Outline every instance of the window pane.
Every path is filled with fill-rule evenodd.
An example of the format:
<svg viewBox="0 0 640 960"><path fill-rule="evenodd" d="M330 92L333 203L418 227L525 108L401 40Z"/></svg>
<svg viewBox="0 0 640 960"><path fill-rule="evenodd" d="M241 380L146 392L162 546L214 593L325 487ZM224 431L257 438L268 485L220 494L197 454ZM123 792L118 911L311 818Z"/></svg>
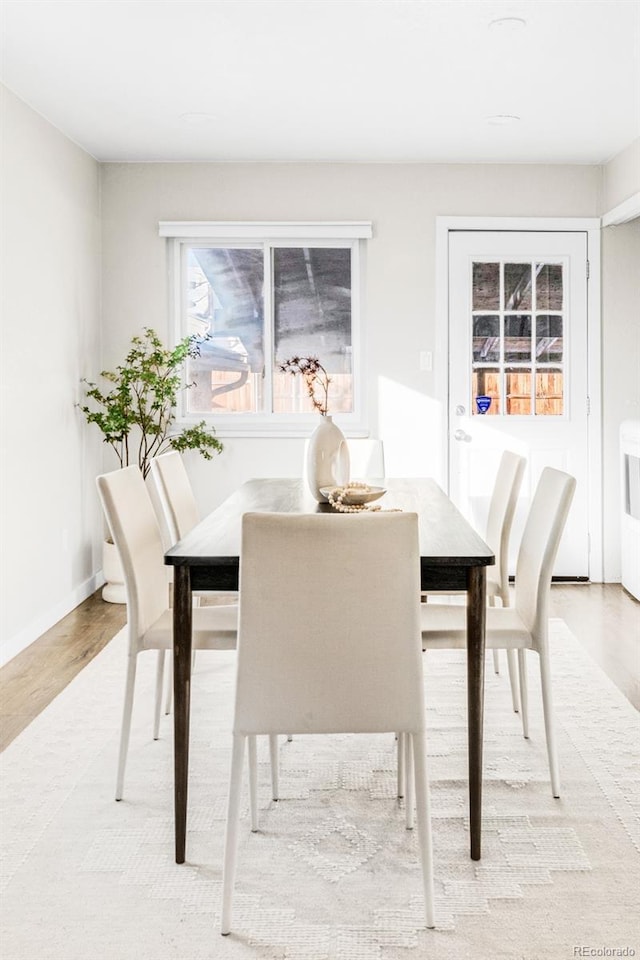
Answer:
<svg viewBox="0 0 640 960"><path fill-rule="evenodd" d="M499 263L473 263L473 277L472 306L474 310L498 310L500 305L499 297L500 283L500 276Z"/></svg>
<svg viewBox="0 0 640 960"><path fill-rule="evenodd" d="M536 319L536 357L541 362L560 362L563 358L563 324L562 317L557 315L538 315Z"/></svg>
<svg viewBox="0 0 640 960"><path fill-rule="evenodd" d="M473 317L473 361L478 362L500 362L500 321L498 315Z"/></svg>
<svg viewBox="0 0 640 960"><path fill-rule="evenodd" d="M491 400L488 408L484 411L484 415L496 415L500 413L500 372L498 368L475 368L472 375L472 393L473 397L472 408L473 415L481 415L481 408L485 408L486 404L485 397Z"/></svg>
<svg viewBox="0 0 640 960"><path fill-rule="evenodd" d="M506 413L510 415L531 415L531 369L516 369L512 368L505 370L507 399Z"/></svg>
<svg viewBox="0 0 640 960"><path fill-rule="evenodd" d="M506 310L532 310L532 271L531 264L516 264L506 263L504 267L504 302Z"/></svg>
<svg viewBox="0 0 640 960"><path fill-rule="evenodd" d="M559 311L563 309L563 287L562 264L548 264L538 263L536 267L537 276L536 283L536 304L538 310L555 310Z"/></svg>
<svg viewBox="0 0 640 960"><path fill-rule="evenodd" d="M314 410L307 395L303 378L279 373L277 365L292 356L316 356L330 375L329 413L352 412L353 406L351 295L351 248L278 248L273 249L274 303L274 411L288 413Z"/></svg>
<svg viewBox="0 0 640 960"><path fill-rule="evenodd" d="M261 407L262 376L264 365L263 254L260 249L209 248L189 248L187 254L187 297L188 331L207 338L199 344L200 356L187 363L187 379L195 384L187 392L187 412L192 413L211 413L254 412Z"/></svg>
<svg viewBox="0 0 640 960"><path fill-rule="evenodd" d="M504 356L505 362L531 362L531 315L527 314L517 315L505 316L505 333Z"/></svg>
<svg viewBox="0 0 640 960"><path fill-rule="evenodd" d="M549 416L563 415L563 372L559 369L551 369L536 372L536 400L535 409L536 415Z"/></svg>

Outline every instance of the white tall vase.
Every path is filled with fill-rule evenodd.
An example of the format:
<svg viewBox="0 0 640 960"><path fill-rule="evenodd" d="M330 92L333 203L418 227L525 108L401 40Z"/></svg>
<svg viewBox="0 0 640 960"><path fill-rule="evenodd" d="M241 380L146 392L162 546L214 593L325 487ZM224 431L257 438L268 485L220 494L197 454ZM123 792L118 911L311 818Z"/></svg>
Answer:
<svg viewBox="0 0 640 960"><path fill-rule="evenodd" d="M307 453L307 476L309 487L313 495L318 502L326 501L327 497L320 492L321 487L338 486L348 483L350 471L349 452L343 433L333 421L331 416L322 415L321 421L310 438Z"/></svg>

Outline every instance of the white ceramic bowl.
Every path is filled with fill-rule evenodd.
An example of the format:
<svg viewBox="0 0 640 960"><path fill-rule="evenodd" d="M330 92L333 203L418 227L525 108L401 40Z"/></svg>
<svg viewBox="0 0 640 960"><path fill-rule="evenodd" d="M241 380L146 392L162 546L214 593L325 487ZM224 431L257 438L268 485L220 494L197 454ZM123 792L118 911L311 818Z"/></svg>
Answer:
<svg viewBox="0 0 640 960"><path fill-rule="evenodd" d="M351 491L342 499L342 503L349 506L354 505L362 505L377 500L387 492L385 487L370 486L367 490L355 489ZM334 486L330 486L320 488L320 492L327 498L331 492L342 488Z"/></svg>

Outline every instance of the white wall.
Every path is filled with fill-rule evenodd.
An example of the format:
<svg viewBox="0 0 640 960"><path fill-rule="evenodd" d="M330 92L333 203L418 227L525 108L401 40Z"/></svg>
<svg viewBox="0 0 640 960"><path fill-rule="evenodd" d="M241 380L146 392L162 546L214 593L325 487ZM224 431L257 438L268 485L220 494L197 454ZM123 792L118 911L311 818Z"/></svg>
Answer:
<svg viewBox="0 0 640 960"><path fill-rule="evenodd" d="M102 528L92 488L101 456L99 440L91 436L74 407L80 377L99 368L99 165L5 88L0 86L1 138L0 156L1 222L0 265L2 276L0 373L2 386L0 421L2 449L0 617L1 631L0 657L3 663L47 629L95 589L94 575L100 564L95 544Z"/></svg>
<svg viewBox="0 0 640 960"><path fill-rule="evenodd" d="M618 454L620 424L624 419L640 418L640 218L630 222L604 228L602 232L603 376L603 491L605 514L604 541L604 559L605 581L620 581L620 535L621 483ZM640 191L640 139L637 139L603 168L602 214L607 212Z"/></svg>
<svg viewBox="0 0 640 960"><path fill-rule="evenodd" d="M282 220L372 219L375 237L368 245L366 301L366 370L371 432L384 438L389 474L440 474L437 451L442 418L435 389L436 377L446 357L434 355L434 373L419 371L419 351L434 350L435 216L595 216L639 187L629 176L629 156L613 159L611 168L550 166L317 164L99 164L2 87L2 350L0 357L3 393L0 425L2 432L2 639L4 659L40 634L95 588L102 524L93 481L98 472L116 467L115 458L74 408L80 379L120 362L132 334L149 324L168 337L166 243L157 236L157 221L177 219ZM604 404L605 572L608 579L619 577L617 424L637 408L637 223L604 231ZM210 509L249 475L299 475L304 438L292 439L227 439L225 453L210 464L190 453L187 460L202 510ZM102 320L99 314L102 277Z"/></svg>
<svg viewBox="0 0 640 960"><path fill-rule="evenodd" d="M102 165L103 237L103 308L105 363L110 366L120 361L131 335L147 323L168 336L166 244L157 234L158 220L373 220L375 238L367 243L366 326L366 375L371 432L384 440L388 475L442 475L438 455L443 418L435 387L438 366L446 363L446 357L435 355L435 217L439 215L548 216L597 216L601 181L599 167L577 166L378 164L106 164ZM228 439L222 456L209 464L192 454L187 463L203 510L210 509L250 475L299 475L304 440ZM419 371L419 351L434 350L434 372Z"/></svg>
<svg viewBox="0 0 640 960"><path fill-rule="evenodd" d="M603 168L602 197L601 213L604 214L626 200L640 190L640 138L638 138L608 162Z"/></svg>
<svg viewBox="0 0 640 960"><path fill-rule="evenodd" d="M621 478L618 453L620 424L623 420L640 418L640 218L631 222L602 229L603 288L602 293L603 307L602 356L603 378L603 448L604 550L604 580L610 582L618 582L621 576L620 547Z"/></svg>

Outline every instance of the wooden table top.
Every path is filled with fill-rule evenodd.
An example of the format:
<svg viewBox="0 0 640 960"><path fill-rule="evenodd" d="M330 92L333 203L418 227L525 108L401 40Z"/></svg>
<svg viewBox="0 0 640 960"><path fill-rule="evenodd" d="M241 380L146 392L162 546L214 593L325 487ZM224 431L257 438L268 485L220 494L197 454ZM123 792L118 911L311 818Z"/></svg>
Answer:
<svg viewBox="0 0 640 960"><path fill-rule="evenodd" d="M342 517L327 504L319 504L313 499L304 481L295 479L254 479L244 484L165 554L165 563L174 566L202 567L231 565L237 567L240 553L242 515L248 512L316 513L333 513L338 523ZM419 518L419 536L422 567L456 567L487 566L495 563L492 551L461 514L434 480L428 478L402 479L371 481L387 488L387 493L375 503L383 509L397 509L416 512Z"/></svg>

